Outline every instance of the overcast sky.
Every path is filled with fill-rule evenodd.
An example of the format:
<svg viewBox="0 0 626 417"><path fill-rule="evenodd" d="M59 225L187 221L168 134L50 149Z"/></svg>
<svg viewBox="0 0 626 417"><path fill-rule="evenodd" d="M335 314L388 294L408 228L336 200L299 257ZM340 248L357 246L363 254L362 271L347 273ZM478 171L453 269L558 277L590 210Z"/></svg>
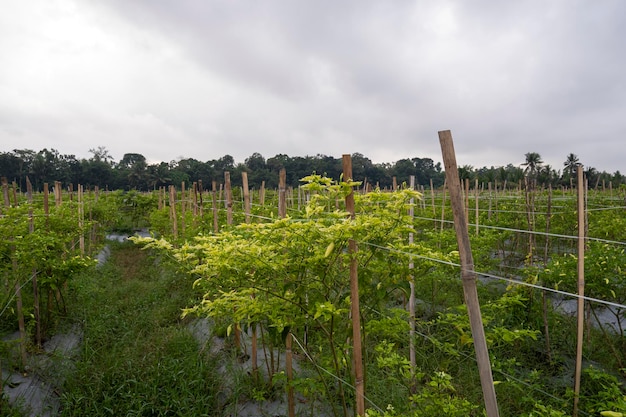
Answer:
<svg viewBox="0 0 626 417"><path fill-rule="evenodd" d="M295 156L323 154L339 158L343 153L362 153L376 163L414 157L428 157L441 162L438 130L452 130L459 165L488 166L523 163L526 152L537 152L558 171L570 152L577 154L583 164L602 170L626 172L626 2L622 0L415 1L401 0L266 0L262 1L194 0L3 0L0 18L0 150L53 148L80 158L90 158L89 149L105 146L117 161L126 153L142 153L150 163L190 158L206 161L230 154L239 163L256 151L268 158L280 153Z"/></svg>

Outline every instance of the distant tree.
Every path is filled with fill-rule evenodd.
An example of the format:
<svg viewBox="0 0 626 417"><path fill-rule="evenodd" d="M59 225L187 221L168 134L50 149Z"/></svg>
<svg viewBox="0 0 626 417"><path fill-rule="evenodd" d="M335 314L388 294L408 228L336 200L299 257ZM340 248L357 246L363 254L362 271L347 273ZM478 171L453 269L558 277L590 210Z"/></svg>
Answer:
<svg viewBox="0 0 626 417"><path fill-rule="evenodd" d="M147 173L147 164L146 159L142 154L134 153L126 153L117 165L117 170L120 176L120 180L126 180L128 189L149 190L149 179Z"/></svg>
<svg viewBox="0 0 626 417"><path fill-rule="evenodd" d="M260 153L256 152L252 154L252 155L245 159L245 166L251 171L258 171L266 169L266 162L264 157Z"/></svg>
<svg viewBox="0 0 626 417"><path fill-rule="evenodd" d="M474 167L470 165L465 165L458 167L458 172L460 181L465 181L466 179L471 180L474 176Z"/></svg>
<svg viewBox="0 0 626 417"><path fill-rule="evenodd" d="M171 181L169 165L165 162L160 162L159 164L155 164L147 166L147 175L149 184L153 190L166 185L171 184Z"/></svg>
<svg viewBox="0 0 626 417"><path fill-rule="evenodd" d="M525 162L521 164L526 167L524 170L525 175L531 178L536 178L540 168L543 162L539 153L534 152L530 152L525 154Z"/></svg>
<svg viewBox="0 0 626 417"><path fill-rule="evenodd" d="M0 154L0 176L6 177L10 181L15 181L20 183L20 188L22 188L21 183L21 174L22 176L21 167L22 161L19 157L12 153L4 152Z"/></svg>
<svg viewBox="0 0 626 417"><path fill-rule="evenodd" d="M541 184L546 187L551 185L552 186L558 185L559 173L552 169L551 165L547 164L540 167L538 171L537 178L537 183Z"/></svg>
<svg viewBox="0 0 626 417"><path fill-rule="evenodd" d="M577 169L581 164L578 157L574 153L570 153L567 157L565 162L563 163L564 167L563 173L563 177L569 181L569 178L574 178L577 174Z"/></svg>
<svg viewBox="0 0 626 417"><path fill-rule="evenodd" d="M110 165L114 165L114 160L109 152L106 147L102 146L98 146L97 148L93 148L89 149L89 153L93 155L91 159L96 162L103 162Z"/></svg>

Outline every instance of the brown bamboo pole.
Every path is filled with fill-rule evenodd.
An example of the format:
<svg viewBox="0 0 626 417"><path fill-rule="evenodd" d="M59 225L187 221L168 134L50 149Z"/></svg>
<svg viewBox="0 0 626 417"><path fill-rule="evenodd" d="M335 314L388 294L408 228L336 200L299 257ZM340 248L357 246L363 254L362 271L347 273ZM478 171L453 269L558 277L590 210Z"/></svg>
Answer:
<svg viewBox="0 0 626 417"><path fill-rule="evenodd" d="M263 180L260 187L259 192L259 203L261 207L264 206L265 200L265 181Z"/></svg>
<svg viewBox="0 0 626 417"><path fill-rule="evenodd" d="M463 201L461 197L461 189L452 136L450 130L438 132L444 162L446 177L448 181L452 208L461 264L461 277L463 286L465 303L467 307L476 354L487 417L495 417L499 416L497 401L486 340L482 320L477 290L473 259L467 225L464 219L464 212Z"/></svg>
<svg viewBox="0 0 626 417"><path fill-rule="evenodd" d="M83 186L79 184L77 187L78 211L78 218L79 244L80 254L83 258L85 254L85 244L84 223L84 193Z"/></svg>
<svg viewBox="0 0 626 417"><path fill-rule="evenodd" d="M283 167L279 172L278 200L278 218L282 218L286 217L286 171Z"/></svg>
<svg viewBox="0 0 626 417"><path fill-rule="evenodd" d="M245 222L250 224L251 206L250 193L249 189L248 178L247 172L242 172L242 190L244 201Z"/></svg>
<svg viewBox="0 0 626 417"><path fill-rule="evenodd" d="M492 183L490 182L488 182L488 196L489 194L488 203L488 220L491 220L492 212Z"/></svg>
<svg viewBox="0 0 626 417"><path fill-rule="evenodd" d="M203 188L203 184L201 179L200 178L197 182L198 203L198 213L201 218L203 218L203 192L204 194Z"/></svg>
<svg viewBox="0 0 626 417"><path fill-rule="evenodd" d="M430 180L431 201L434 222L435 228L436 230L437 226L436 213L435 196L433 182L432 177Z"/></svg>
<svg viewBox="0 0 626 417"><path fill-rule="evenodd" d="M464 196L465 202L464 206L465 210L465 216L466 224L469 224L469 190L470 192L469 185L469 180L467 177L464 181Z"/></svg>
<svg viewBox="0 0 626 417"><path fill-rule="evenodd" d="M169 197L170 215L170 219L172 222L172 233L175 239L178 237L178 230L176 210L176 198L175 200L176 194L175 186L171 185L169 187Z"/></svg>
<svg viewBox="0 0 626 417"><path fill-rule="evenodd" d="M16 207L20 204L19 203L17 195L17 183L14 181L12 181L12 187L11 185L13 199L14 203L14 207Z"/></svg>
<svg viewBox="0 0 626 417"><path fill-rule="evenodd" d="M349 239L348 244L348 252L350 259L350 292L353 339L353 357L355 381L355 390L356 412L357 416L365 416L365 394L362 352L360 320L359 292L358 285L358 263L357 256L358 248L355 239ZM343 175L344 181L352 181L352 166L350 154L343 154ZM355 217L355 210L354 193L352 190L345 198L346 210L353 220Z"/></svg>
<svg viewBox="0 0 626 417"><path fill-rule="evenodd" d="M218 218L218 213L217 192L217 185L216 181L212 181L212 203L213 221L213 225L214 233L218 233L219 231Z"/></svg>
<svg viewBox="0 0 626 417"><path fill-rule="evenodd" d="M181 198L180 196L181 204L181 233L184 238L186 226L186 207L187 203L186 194L186 186L185 181L181 182Z"/></svg>
<svg viewBox="0 0 626 417"><path fill-rule="evenodd" d="M547 296L547 292L544 288L542 291L542 312L544 331L544 336L546 348L546 354L549 362L552 362L551 346L548 316ZM550 243L550 235L549 237L551 222L552 198L552 186L549 184L548 193L546 221L546 240L544 250L544 268L547 268Z"/></svg>
<svg viewBox="0 0 626 417"><path fill-rule="evenodd" d="M474 192L475 196L475 232L478 237L479 233L479 195L478 178L476 178L475 181L475 188Z"/></svg>
<svg viewBox="0 0 626 417"><path fill-rule="evenodd" d="M232 226L233 218L233 200L232 189L231 185L230 172L226 171L224 173L225 180L224 187L226 203L227 213L227 224Z"/></svg>
<svg viewBox="0 0 626 417"><path fill-rule="evenodd" d="M11 204L10 201L10 196L9 192L8 181L6 177L2 177L1 180L2 189L3 193L4 203L5 208L9 208Z"/></svg>
<svg viewBox="0 0 626 417"><path fill-rule="evenodd" d="M444 228L445 216L446 197L447 181L448 180L444 180L444 182L442 190L443 191L442 196L442 210L441 217L440 232L442 233Z"/></svg>
<svg viewBox="0 0 626 417"><path fill-rule="evenodd" d="M578 407L580 392L580 385L582 369L582 358L584 338L584 318L585 304L584 300L585 288L584 260L585 246L585 195L583 174L583 170L582 166L578 166L577 171L578 195L578 259L577 266L578 278L577 327L577 343L575 375L573 417L578 417Z"/></svg>
<svg viewBox="0 0 626 417"><path fill-rule="evenodd" d="M413 258L410 258L409 267L411 273L409 277L410 290L409 303L410 330L409 335L410 335L409 346L409 357L411 378L410 387L411 393L415 393L416 385L415 377L416 373L416 363L415 338L416 323L415 322L415 304L416 300L415 291L415 281L413 273L414 265ZM411 220L411 228L413 228L414 211L413 206L414 202L412 198L410 201L409 216ZM410 189L413 190L415 186L415 176L411 175L410 178ZM412 245L414 241L414 234L411 230L409 234L409 244Z"/></svg>
<svg viewBox="0 0 626 417"><path fill-rule="evenodd" d="M35 323L35 343L38 348L41 348L42 341L41 322L39 291L36 268L33 266L32 272L33 298L33 312ZM34 224L33 209L33 187L27 175L26 179L27 193L27 200L30 207L28 212L29 220L29 233L34 233L35 228Z"/></svg>

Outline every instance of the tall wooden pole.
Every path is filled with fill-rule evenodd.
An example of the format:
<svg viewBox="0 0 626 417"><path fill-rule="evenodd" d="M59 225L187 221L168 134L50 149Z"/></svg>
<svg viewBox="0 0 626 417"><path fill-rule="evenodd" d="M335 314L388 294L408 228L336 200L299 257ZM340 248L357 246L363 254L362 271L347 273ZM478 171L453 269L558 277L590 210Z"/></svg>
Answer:
<svg viewBox="0 0 626 417"><path fill-rule="evenodd" d="M451 132L447 130L438 132L442 153L452 208L461 264L461 277L463 286L465 303L467 307L476 354L487 417L498 417L499 413L486 340L482 320L476 284L476 274L474 270L473 258L469 239L468 228L461 193L461 188Z"/></svg>
<svg viewBox="0 0 626 417"><path fill-rule="evenodd" d="M578 275L578 291L577 314L577 344L575 374L574 399L573 416L578 417L578 407L582 366L582 362L584 327L584 309L585 311L584 296L585 279L584 270L585 236L585 191L582 166L578 166L577 172L578 188L578 261L577 265Z"/></svg>
<svg viewBox="0 0 626 417"><path fill-rule="evenodd" d="M212 201L213 223L213 227L214 233L218 233L219 229L218 219L217 194L217 184L215 180L213 180L212 183Z"/></svg>
<svg viewBox="0 0 626 417"><path fill-rule="evenodd" d="M286 217L286 171L283 167L279 172L278 200L278 218L282 218Z"/></svg>
<svg viewBox="0 0 626 417"><path fill-rule="evenodd" d="M242 189L244 201L245 222L250 224L251 206L251 202L249 189L248 178L247 172L242 172Z"/></svg>
<svg viewBox="0 0 626 417"><path fill-rule="evenodd" d="M351 308L353 339L353 356L355 380L356 412L357 416L365 416L364 385L362 351L360 320L359 296L358 283L358 267L357 254L358 250L356 241L349 238L348 245L348 252L350 259L350 276ZM343 177L344 181L352 181L352 166L350 154L343 154ZM346 210L353 220L355 217L355 209L354 194L352 190L345 198Z"/></svg>
<svg viewBox="0 0 626 417"><path fill-rule="evenodd" d="M232 210L233 202L232 188L231 185L230 172L225 170L224 174L225 180L224 187L226 203L227 213L227 224L232 226L233 218L233 208Z"/></svg>
<svg viewBox="0 0 626 417"><path fill-rule="evenodd" d="M410 287L409 306L410 329L409 352L409 357L411 377L411 385L410 389L413 394L415 391L416 358L415 343L415 332L416 328L415 317L415 306L416 302L415 289L415 279L413 274L414 264L413 259L410 257L409 268L411 274L409 278ZM411 228L413 227L414 211L413 205L414 201L412 198L410 202L409 216L411 220ZM410 189L414 191L415 183L415 175L410 175ZM414 232L409 232L409 245L413 244L414 240ZM432 179L431 181L431 187L432 185Z"/></svg>
<svg viewBox="0 0 626 417"><path fill-rule="evenodd" d="M169 189L169 196L170 214L170 218L172 222L172 233L175 239L177 239L178 235L177 215L176 212L176 191L174 186L170 184Z"/></svg>

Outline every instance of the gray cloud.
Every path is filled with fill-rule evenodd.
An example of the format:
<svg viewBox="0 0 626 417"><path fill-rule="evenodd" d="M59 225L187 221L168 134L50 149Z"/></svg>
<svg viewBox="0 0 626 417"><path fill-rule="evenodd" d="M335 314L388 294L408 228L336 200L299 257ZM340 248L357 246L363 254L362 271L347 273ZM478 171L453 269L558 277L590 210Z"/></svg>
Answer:
<svg viewBox="0 0 626 417"><path fill-rule="evenodd" d="M618 0L594 3L584 1L520 2L473 1L362 1L268 2L110 0L99 5L72 0L34 1L29 8L13 0L0 21L0 58L9 64L0 67L0 139L3 149L50 147L88 157L87 149L105 145L117 159L125 152L141 152L151 161L191 157L207 161L230 153L238 162L256 151L267 157L280 153L296 156L360 152L379 163L416 156L440 159L437 130L452 129L460 163L478 166L523 162L525 152L536 151L557 170L570 152L577 153L584 164L611 171L621 169L626 154L620 137L626 126L625 61L622 45L626 29L626 5Z"/></svg>

